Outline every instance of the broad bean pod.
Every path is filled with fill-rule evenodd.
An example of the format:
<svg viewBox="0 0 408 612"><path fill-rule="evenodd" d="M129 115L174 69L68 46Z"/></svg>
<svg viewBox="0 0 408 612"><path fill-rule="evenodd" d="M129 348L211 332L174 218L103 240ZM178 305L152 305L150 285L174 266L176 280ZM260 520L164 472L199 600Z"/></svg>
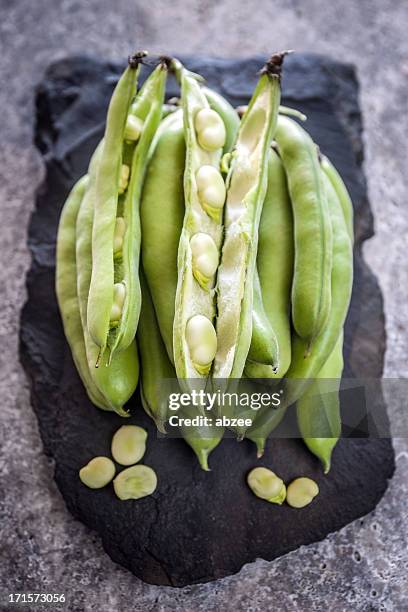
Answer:
<svg viewBox="0 0 408 612"><path fill-rule="evenodd" d="M88 395L93 404L102 409L108 409L104 398L94 382L89 370L80 315L77 291L76 242L76 222L78 214L89 180L88 175L84 175L73 187L63 207L60 218L57 237L56 258L56 293L64 329L65 336L69 344L75 365Z"/></svg>
<svg viewBox="0 0 408 612"><path fill-rule="evenodd" d="M119 81L112 96L108 111L106 128L96 183L96 202L92 241L92 274L89 294L87 319L90 333L94 341L100 348L101 357L109 344L110 355L127 348L135 336L140 310L141 295L138 276L140 244L140 227L139 206L148 150L161 118L168 64L162 62L147 79L134 101L140 58L131 59L130 64Z"/></svg>
<svg viewBox="0 0 408 612"><path fill-rule="evenodd" d="M247 110L242 119L227 178L227 197L224 217L225 235L217 281L217 350L214 362L213 377L217 379L239 378L242 374L251 343L252 333L253 283L256 264L256 257L258 237L258 227L267 186L267 174L268 152L276 128L280 97L280 73L284 54L277 54L272 57L263 70Z"/></svg>
<svg viewBox="0 0 408 612"><path fill-rule="evenodd" d="M305 443L309 450L321 460L325 474L330 470L332 452L341 434L341 421L339 395L338 395L343 367L343 331L332 353L316 378L301 398L297 402L297 417L299 428ZM321 161L328 198L337 199L341 206L347 229L352 245L354 241L353 222L353 205L347 190L339 174L327 157L322 156ZM332 379L329 389L322 384L321 379Z"/></svg>
<svg viewBox="0 0 408 612"><path fill-rule="evenodd" d="M278 341L274 330L267 315L257 267L255 267L253 281L252 331L250 346L246 360L246 365L250 368L266 368L276 374L279 369L279 361L280 359Z"/></svg>
<svg viewBox="0 0 408 612"><path fill-rule="evenodd" d="M172 356L171 344L169 340L174 310L173 300L176 270L175 262L177 249L175 239L180 235L182 215L184 208L181 177L184 166L184 143L180 111L176 111L172 116L163 121L156 135L151 154L144 187L141 211L142 227L142 254L143 262L152 292L157 297L154 301L162 335L167 347L168 355ZM206 88L203 88L212 107L219 112L226 126L227 140L231 142L231 135L236 132L237 116L233 108L217 94ZM161 220L165 215L169 222L164 228ZM166 197L162 196L166 185ZM156 265L158 261L162 262L161 266Z"/></svg>
<svg viewBox="0 0 408 612"><path fill-rule="evenodd" d="M175 300L177 281L177 251L185 213L183 183L183 178L185 159L185 146L182 110L178 109L163 120L156 134L151 148L143 190L141 208L142 242L142 255L143 265L155 308L160 330L170 360L174 363L173 350L173 324L175 312ZM232 106L217 93L208 88L202 88L211 107L220 114L226 127L226 143L233 143L239 123L238 117ZM262 316L254 304L254 319L262 320ZM259 299L260 309L264 309L262 303ZM165 216L167 223L162 223Z"/></svg>
<svg viewBox="0 0 408 612"><path fill-rule="evenodd" d="M141 386L140 391L143 408L150 417L154 420L160 432L165 433L165 426L168 419L168 395L166 387L166 382L170 385L177 385L176 372L167 355L157 322L151 297L143 274L141 274L142 300L142 306L137 335L141 359ZM208 470L208 458L213 449L219 444L223 436L223 429L214 425L208 427L192 426L182 428L183 437L195 453L203 470ZM194 405L180 409L180 415L192 418L198 414L198 410Z"/></svg>
<svg viewBox="0 0 408 612"><path fill-rule="evenodd" d="M254 362L262 364L270 364L272 369L278 365L279 353L276 336L270 324L264 308L261 289L257 270L255 270L254 281L254 294L251 343L248 355L248 359ZM240 122L239 117L235 109L218 93L207 87L203 87L202 90L208 100L210 107L220 115L226 128L226 139L223 151L228 159L229 153L233 147L238 133Z"/></svg>
<svg viewBox="0 0 408 612"><path fill-rule="evenodd" d="M137 339L141 364L141 377L140 392L142 404L145 411L154 421L159 431L165 434L165 427L168 417L168 398L164 389L165 380L169 381L175 377L174 369L168 358L160 332L151 296L143 272L140 276L142 294L142 303L137 335Z"/></svg>
<svg viewBox="0 0 408 612"><path fill-rule="evenodd" d="M165 376L154 372L164 372L170 379L177 376L169 361L173 359L173 346L172 337L177 279L177 251L185 209L184 202L183 179L185 160L185 144L183 126L183 114L180 108L162 121L151 148L141 206L142 238L142 256L143 266L151 293L160 332L167 351L167 357L162 355L162 366L151 367L152 376L159 379ZM208 457L211 450L217 446L223 435L223 428L200 428L190 427L183 430L184 438L194 450L203 469L208 469ZM236 119L234 109L217 94L205 88L209 102L221 114L226 126L227 139L231 142ZM150 413L157 413L156 404L162 400L150 392L150 402L147 398L147 393L143 391L145 408ZM194 416L195 407L189 407L187 416ZM146 335L146 355L150 348L149 340ZM143 333L143 326L139 325L138 336ZM143 378L143 350L142 355L142 380ZM149 337L155 338L155 334L149 333ZM144 308L142 303L141 323ZM154 349L153 353L159 355ZM159 260L161 265L156 265Z"/></svg>
<svg viewBox="0 0 408 612"><path fill-rule="evenodd" d="M184 170L185 148L182 111L180 109L162 121L152 145L143 192L141 210L142 236L142 261L152 296L158 323L169 359L173 360L172 335L175 297L177 281L177 258L178 242L182 227L184 212L183 175ZM219 111L226 126L227 140L232 143L232 136L236 134L237 116L231 105L209 89L203 88L212 107ZM160 400L151 400L153 405ZM168 221L163 224L163 216ZM149 345L146 341L146 352ZM185 436L189 435L186 429ZM153 407L149 412L154 412Z"/></svg>
<svg viewBox="0 0 408 612"><path fill-rule="evenodd" d="M95 189L97 169L103 143L103 141L97 148L91 160L88 171L89 181L76 221L76 257L77 291L80 317L89 371L95 384L105 399L106 409L115 411L122 416L128 415L123 406L130 398L137 386L139 373L139 365L136 344L134 340L127 348L114 356L108 366L108 357L104 355L101 362L102 367L96 368L95 364L99 354L99 348L94 342L89 333L87 322L87 305L92 269L92 230L96 193Z"/></svg>
<svg viewBox="0 0 408 612"><path fill-rule="evenodd" d="M259 413L253 426L247 431L246 436L257 445L259 455L263 453L266 440L270 434L283 418L287 407L299 399L304 393L313 379L317 376L334 349L343 328L350 301L353 281L353 263L352 242L349 236L342 208L337 197L332 197L334 192L326 185L329 192L328 203L333 233L333 262L331 276L332 306L329 318L323 332L315 339L313 354L308 358L304 358L309 346L308 340L302 339L296 333L292 337L292 355L291 364L285 377L283 399L280 409L271 411L263 410Z"/></svg>
<svg viewBox="0 0 408 612"><path fill-rule="evenodd" d="M143 189L141 207L142 243L142 257L143 267L153 302L160 330L170 361L174 363L173 350L173 325L175 314L175 299L178 275L177 270L177 256L180 236L184 215L184 201L183 182L185 151L182 109L164 119L159 127L152 145Z"/></svg>
<svg viewBox="0 0 408 612"><path fill-rule="evenodd" d="M331 300L332 232L326 194L321 173L317 149L308 133L297 123L288 117L280 116L275 137L287 176L293 211L294 223L295 258L292 291L292 320L296 332L300 337L308 342L305 353L306 357L310 352L311 344L323 329L330 314Z"/></svg>
<svg viewBox="0 0 408 612"><path fill-rule="evenodd" d="M181 431L184 439L189 445L195 453L201 467L205 471L209 471L208 459L210 454L219 444L223 438L224 428L214 424L215 415L212 411L206 411L205 415L214 421L210 425L194 426L190 425L181 427ZM198 407L192 405L183 408L179 411L182 417L192 419L202 412Z"/></svg>
<svg viewBox="0 0 408 612"><path fill-rule="evenodd" d="M288 370L291 360L291 341L290 300L293 272L294 249L293 244L293 219L285 172L281 160L275 151L271 149L268 162L268 187L263 206L259 228L259 236L257 258L257 266L260 282L262 298L265 312L276 339L279 358L278 368L276 372L272 366L265 363L254 363L248 360L245 366L245 375L254 379L282 378Z"/></svg>
<svg viewBox="0 0 408 612"><path fill-rule="evenodd" d="M343 332L341 332L334 349L316 377L296 403L297 419L299 430L307 447L323 464L324 472L328 473L330 469L332 452L341 434L341 418L340 413L339 390L343 365Z"/></svg>
<svg viewBox="0 0 408 612"><path fill-rule="evenodd" d="M194 380L205 380L208 376L216 350L217 342L213 321L215 315L214 292L215 277L218 266L222 234L221 220L225 197L225 184L219 166L226 139L226 128L221 116L211 108L195 76L179 64L175 64L175 70L181 84L181 97L183 112L186 153L184 176L184 195L185 211L183 225L180 236L177 262L178 274L173 331L173 353L177 376L185 387L189 388Z"/></svg>
<svg viewBox="0 0 408 612"><path fill-rule="evenodd" d="M343 210L343 212L346 222L347 229L352 242L354 242L354 214L353 205L347 189L339 173L327 156L323 155L321 157L321 166L329 180L336 193Z"/></svg>
<svg viewBox="0 0 408 612"><path fill-rule="evenodd" d="M259 364L266 364L272 371L278 367L279 357L279 349L276 336L270 323L264 307L261 287L257 270L255 268L254 281L253 314L252 321L252 334L250 347L247 359L254 363L255 366ZM211 108L217 112L223 120L226 127L226 139L223 151L227 157L234 145L238 133L240 122L238 114L236 111L221 95L207 87L203 87L202 90L206 96Z"/></svg>

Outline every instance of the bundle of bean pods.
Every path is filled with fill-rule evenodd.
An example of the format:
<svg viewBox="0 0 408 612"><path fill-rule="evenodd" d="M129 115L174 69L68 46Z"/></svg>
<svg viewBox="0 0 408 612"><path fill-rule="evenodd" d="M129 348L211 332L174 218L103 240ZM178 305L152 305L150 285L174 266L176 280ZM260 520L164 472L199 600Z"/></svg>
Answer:
<svg viewBox="0 0 408 612"><path fill-rule="evenodd" d="M57 244L56 290L65 332L76 366L91 401L99 408L127 416L125 405L138 386L141 361L140 391L143 407L164 433L168 416L168 397L162 392L163 380L178 380L181 389L187 390L222 381L224 388L240 379L268 381L283 388L283 400L278 409L260 408L248 429L237 429L237 435L254 441L261 457L268 437L281 421L287 408L296 402L298 426L306 445L322 462L326 473L341 429L338 390L343 367L343 327L350 300L352 284L353 207L342 179L296 118L303 119L299 112L280 106L281 70L285 53L274 54L260 71L258 83L242 117L220 94L206 87L202 78L186 69L177 59L161 58L139 91L136 87L145 52L132 56L113 93L108 110L105 133L90 160L88 171L74 186L61 213ZM183 429L183 435L195 452L203 468L208 470L208 456L224 436L223 426L196 426ZM173 72L180 86L179 105L164 104L167 73ZM337 392L321 393L323 379L337 380ZM182 408L188 416L197 410L192 406Z"/></svg>

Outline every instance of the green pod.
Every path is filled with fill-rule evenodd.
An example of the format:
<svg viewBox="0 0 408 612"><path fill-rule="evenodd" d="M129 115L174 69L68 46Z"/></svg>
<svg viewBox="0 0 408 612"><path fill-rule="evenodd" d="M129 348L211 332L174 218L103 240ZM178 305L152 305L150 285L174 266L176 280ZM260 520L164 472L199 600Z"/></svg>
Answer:
<svg viewBox="0 0 408 612"><path fill-rule="evenodd" d="M114 356L108 365L107 355L103 356L98 368L94 367L99 354L99 348L94 342L90 335L87 324L87 306L89 289L92 271L92 230L96 193L95 189L97 169L102 149L103 141L97 148L91 160L88 172L89 178L88 188L82 201L76 224L76 253L77 275L77 291L80 315L89 371L96 386L105 399L106 409L114 411L123 417L128 415L123 406L130 398L137 387L139 372L139 367L136 343L134 341L123 351Z"/></svg>
<svg viewBox="0 0 408 612"><path fill-rule="evenodd" d="M281 160L275 151L271 149L268 162L268 187L264 202L259 229L259 236L257 258L257 266L261 288L263 305L271 328L276 338L279 358L278 368L276 372L267 362L259 363L252 363L247 360L245 367L245 374L250 378L264 379L269 378L282 378L288 370L291 360L291 339L290 300L293 272L294 249L293 238L293 219L285 172Z"/></svg>
<svg viewBox="0 0 408 612"><path fill-rule="evenodd" d="M327 156L322 155L321 158L321 166L336 192L338 198L342 207L349 235L353 243L354 241L354 214L353 205L347 189L339 173Z"/></svg>
<svg viewBox="0 0 408 612"><path fill-rule="evenodd" d="M256 416L253 425L245 433L245 437L250 440L256 445L257 451L257 457L260 458L263 456L265 449L267 440L269 436L279 425L282 421L285 415L287 407L286 404L274 410L261 410Z"/></svg>
<svg viewBox="0 0 408 612"><path fill-rule="evenodd" d="M312 379L316 377L333 351L343 327L350 303L353 280L353 258L352 245L348 232L342 208L335 192L327 178L323 178L326 185L329 211L333 232L333 263L331 277L332 299L332 306L329 318L324 330L316 339L312 355L305 359L305 354L308 348L308 341L294 334L292 338L292 356L290 368L286 374L283 386L283 400L279 409L271 411L265 410L260 411L252 428L248 430L246 436L256 444L260 453L265 445L266 439L283 418L286 408L294 403L304 394Z"/></svg>
<svg viewBox="0 0 408 612"><path fill-rule="evenodd" d="M175 310L175 301L177 282L177 254L185 210L184 202L183 179L186 153L183 126L183 113L181 108L164 119L157 132L151 147L146 175L143 187L141 207L142 253L143 267L152 297L161 334L170 360L174 363L173 346L173 326ZM226 142L231 143L235 137L237 116L233 108L218 94L207 88L202 88L211 107L218 111L223 118L226 128ZM156 265L159 260L161 265Z"/></svg>
<svg viewBox="0 0 408 612"><path fill-rule="evenodd" d="M141 394L142 404L147 414L154 420L159 431L165 434L165 426L168 416L168 396L163 385L167 381L177 382L175 370L169 359L158 327L153 305L146 282L143 275L141 275L142 299L142 306L137 335L141 359ZM213 449L219 444L223 436L223 428L211 424L203 426L190 426L181 428L183 437L196 454L202 469L208 470L208 458ZM200 415L199 410L193 406L180 408L180 415L187 418L193 418Z"/></svg>
<svg viewBox="0 0 408 612"><path fill-rule="evenodd" d="M180 80L186 150L184 177L184 195L185 213L179 240L177 263L178 276L176 292L173 332L173 349L175 369L181 385L188 389L205 383L212 365L217 343L213 322L215 314L214 288L222 237L222 213L225 200L225 184L219 166L226 139L226 127L220 115L210 107L208 101L194 75L180 65L177 73Z"/></svg>
<svg viewBox="0 0 408 612"><path fill-rule="evenodd" d="M108 112L106 129L96 184L96 203L92 242L93 263L87 315L89 330L102 355L109 343L111 358L116 351L124 350L134 340L140 311L141 295L138 275L140 244L140 215L139 210L142 186L149 147L161 119L167 73L167 66L162 62L149 76L132 104L137 82L137 70L126 70L114 91Z"/></svg>
<svg viewBox="0 0 408 612"><path fill-rule="evenodd" d="M291 385L292 391L287 395L291 404L303 394L309 383L309 379L315 378L332 352L344 325L350 303L353 280L353 260L352 243L347 228L342 208L336 193L327 178L322 172L327 194L327 198L333 231L333 264L331 284L332 288L332 311L328 322L324 331L316 342L316 354L312 360L304 359L305 341L294 335L292 349L292 362L286 378L296 380L296 385Z"/></svg>
<svg viewBox="0 0 408 612"><path fill-rule="evenodd" d="M343 333L342 331L332 353L316 377L296 403L297 415L297 421L300 433L307 447L323 464L324 472L328 473L330 469L332 452L341 434L341 423L339 393L340 384L343 367Z"/></svg>
<svg viewBox="0 0 408 612"><path fill-rule="evenodd" d="M75 248L76 250L76 222L78 214L89 180L87 174L75 184L68 197L62 210L58 229L56 251L56 293L66 338L69 344L74 362L88 395L93 404L102 409L107 409L104 398L93 381L88 365L78 301L76 277L77 273Z"/></svg>
<svg viewBox="0 0 408 612"><path fill-rule="evenodd" d="M175 372L168 358L164 344L158 326L153 304L147 284L143 274L140 277L142 293L142 303L137 335L138 346L140 354L141 366L141 380L140 391L142 403L144 410L154 421L159 431L165 434L165 426L168 416L168 398L163 389L163 381L175 378Z"/></svg>
<svg viewBox="0 0 408 612"><path fill-rule="evenodd" d="M209 472L208 458L211 452L216 448L223 438L224 428L215 424L215 415L210 411L206 412L205 416L211 419L210 424L206 425L182 427L181 429L184 440L188 443L196 455L202 469ZM183 407L180 412L182 417L186 418L203 417L200 410L196 406Z"/></svg>
<svg viewBox="0 0 408 612"><path fill-rule="evenodd" d="M99 348L99 358L103 355L107 345L109 332L111 327L111 315L114 298L115 271L114 266L114 239L122 168L123 164L124 144L126 125L131 103L136 91L140 66L139 62L131 62L119 80L113 93L108 109L104 140L100 150L100 158L96 183L95 210L92 237L92 273L89 291L87 321L89 331L94 342Z"/></svg>
<svg viewBox="0 0 408 612"><path fill-rule="evenodd" d="M279 349L277 337L268 317L265 308L263 296L257 267L255 267L253 283L252 333L251 342L245 365L245 372L252 371L257 369L271 371L275 375L279 368Z"/></svg>
<svg viewBox="0 0 408 612"><path fill-rule="evenodd" d="M115 253L115 282L120 281L126 285L126 294L121 315L118 326L111 332L112 337L110 341L111 354L127 347L135 337L140 312L141 298L140 282L138 275L141 238L140 217L140 208L142 187L146 169L148 152L154 136L161 120L167 73L167 68L165 64L160 64L146 80L130 110L132 117L137 117L143 124L142 132L132 155L129 186L124 195L124 201L119 197L117 216L124 219L126 230L124 234L122 250Z"/></svg>
<svg viewBox="0 0 408 612"><path fill-rule="evenodd" d="M280 116L275 137L287 176L289 190L293 207L295 254L292 293L292 320L296 333L307 342L305 355L309 355L311 345L323 329L330 315L331 301L332 233L326 192L322 178L317 149L311 138L300 125L288 117Z"/></svg>
<svg viewBox="0 0 408 612"><path fill-rule="evenodd" d="M252 334L250 347L247 359L255 369L260 366L268 368L268 372L273 371L279 367L279 349L276 336L273 329L270 324L264 307L260 283L257 270L255 268L254 283L252 329ZM223 120L227 131L227 136L223 152L227 153L231 151L235 143L240 124L240 120L237 112L224 97L212 90L203 86L203 90L211 107L219 113Z"/></svg>
<svg viewBox="0 0 408 612"><path fill-rule="evenodd" d="M214 362L213 377L220 380L241 377L250 347L252 335L253 281L255 272L259 222L267 187L267 164L269 148L276 128L280 97L280 76L283 54L278 54L271 58L262 73L250 102L241 122L227 177L227 197L224 214L225 234L217 280L217 316L216 327L218 344Z"/></svg>
<svg viewBox="0 0 408 612"><path fill-rule="evenodd" d="M202 90L208 101L210 107L220 115L224 123L226 130L226 137L223 149L223 153L227 153L231 151L234 145L238 131L240 122L239 116L233 106L219 93L207 87L203 87Z"/></svg>
<svg viewBox="0 0 408 612"><path fill-rule="evenodd" d="M175 311L175 299L177 283L177 257L179 241L184 215L184 201L183 182L185 151L185 145L183 129L183 116L181 109L163 120L157 132L152 146L143 188L141 208L142 244L142 259L144 272L153 302L161 335L165 345L169 359L173 362L173 326Z"/></svg>

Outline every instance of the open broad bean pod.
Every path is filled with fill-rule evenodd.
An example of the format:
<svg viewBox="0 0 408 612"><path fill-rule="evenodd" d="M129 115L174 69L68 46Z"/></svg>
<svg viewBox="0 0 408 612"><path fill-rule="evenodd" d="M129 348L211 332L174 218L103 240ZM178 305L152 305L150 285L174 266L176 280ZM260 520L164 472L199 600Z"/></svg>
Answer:
<svg viewBox="0 0 408 612"><path fill-rule="evenodd" d="M280 100L280 75L284 54L278 54L271 57L263 70L254 93L241 122L231 159L227 179L227 194L224 217L225 232L217 280L217 347L214 363L213 376L217 379L239 378L242 374L251 344L253 307L254 283L258 237L258 228L267 187L267 175L268 153L276 127Z"/></svg>
<svg viewBox="0 0 408 612"><path fill-rule="evenodd" d="M161 118L167 72L167 62L160 63L148 78L135 98L137 79L141 59L131 57L129 65L114 90L108 111L105 134L101 150L95 188L95 209L92 236L92 271L88 302L87 323L91 337L100 350L97 365L109 344L110 356L116 352L126 349L135 337L140 310L141 295L138 275L140 244L140 221L139 208L148 150Z"/></svg>

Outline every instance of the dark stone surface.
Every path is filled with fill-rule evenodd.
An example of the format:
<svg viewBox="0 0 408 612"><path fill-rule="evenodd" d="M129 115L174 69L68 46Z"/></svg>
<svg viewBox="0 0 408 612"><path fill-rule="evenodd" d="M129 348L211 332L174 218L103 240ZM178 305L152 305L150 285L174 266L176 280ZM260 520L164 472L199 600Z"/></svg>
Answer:
<svg viewBox="0 0 408 612"><path fill-rule="evenodd" d="M89 491L78 481L78 469L94 455L109 453L110 437L123 420L92 407L77 377L62 330L54 294L54 263L55 235L60 210L70 186L86 169L90 153L99 138L109 95L119 72L117 67L78 57L51 66L38 92L36 143L44 155L47 172L30 225L29 244L34 259L27 279L28 297L21 319L21 357L31 384L32 403L38 418L45 449L56 461L55 478L71 513L100 534L108 555L147 582L178 586L212 580L238 571L242 565L259 557L270 560L304 544L314 542L373 509L383 494L394 469L393 451L389 439L350 439L339 441L329 478L323 476L317 462L298 440L273 440L261 463L274 468L286 481L302 473L318 480L321 493L315 503L299 512L285 505L279 508L256 500L244 483L245 474L256 462L252 445L227 439L211 454L212 473L201 472L189 448L180 440L156 439L154 429L142 410L136 393L130 404L132 421L149 429L149 445L144 461L156 470L160 483L154 496L135 502L119 502L110 486L100 491ZM381 376L385 343L382 298L375 279L361 257L361 242L372 234L372 220L362 168L361 121L357 98L358 88L352 67L314 57L288 57L283 85L284 100L308 114L308 129L323 151L329 155L341 172L351 192L356 211L356 276L352 304L347 322L345 347L346 375ZM252 90L261 59L240 60L191 60L187 64L207 77L210 85L224 93L235 105L246 101Z"/></svg>

